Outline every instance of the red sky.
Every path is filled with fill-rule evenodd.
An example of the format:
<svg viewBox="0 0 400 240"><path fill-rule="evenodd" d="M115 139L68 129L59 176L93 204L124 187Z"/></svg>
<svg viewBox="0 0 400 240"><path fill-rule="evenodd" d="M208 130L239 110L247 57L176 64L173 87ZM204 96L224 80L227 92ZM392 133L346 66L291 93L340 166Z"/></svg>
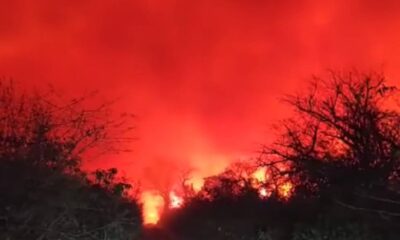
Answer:
<svg viewBox="0 0 400 240"><path fill-rule="evenodd" d="M327 69L346 69L353 68L383 71L392 82L400 83L400 73L400 2L395 0L276 1L248 0L119 0L111 1L89 0L0 0L0 76L12 77L25 86L52 84L58 88L78 95L95 88L106 98L123 97L116 107L118 111L129 111L138 115L136 136L140 139L132 144L133 153L90 162L97 166L116 166L124 170L128 177L145 179L147 186L158 188L162 182L174 181L178 174L188 169L194 169L200 176L218 172L230 161L250 156L259 145L271 137L269 125L287 113L287 109L276 100L281 94L296 91L313 74L323 73Z"/></svg>

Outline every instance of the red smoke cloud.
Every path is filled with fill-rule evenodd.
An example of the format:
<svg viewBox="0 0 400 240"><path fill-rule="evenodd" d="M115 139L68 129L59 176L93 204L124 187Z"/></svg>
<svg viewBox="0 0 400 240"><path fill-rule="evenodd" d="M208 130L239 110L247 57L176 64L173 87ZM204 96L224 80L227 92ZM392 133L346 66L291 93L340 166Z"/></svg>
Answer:
<svg viewBox="0 0 400 240"><path fill-rule="evenodd" d="M97 89L107 98L123 97L116 107L119 111L129 111L138 115L136 136L140 139L132 144L133 152L99 161L91 160L89 166L115 166L123 170L128 177L141 180L145 187L159 189L170 187L188 170L193 170L196 178L219 172L231 161L250 156L259 145L271 138L268 125L289 112L276 100L281 94L296 91L311 74L320 73L327 69L346 69L354 67L361 69L384 71L390 79L400 79L400 3L396 1L353 0L317 1L208 0L198 1L176 0L119 0L113 1L83 0L1 0L0 5L0 75L12 77L25 86L50 84L71 94L80 94L88 90Z"/></svg>

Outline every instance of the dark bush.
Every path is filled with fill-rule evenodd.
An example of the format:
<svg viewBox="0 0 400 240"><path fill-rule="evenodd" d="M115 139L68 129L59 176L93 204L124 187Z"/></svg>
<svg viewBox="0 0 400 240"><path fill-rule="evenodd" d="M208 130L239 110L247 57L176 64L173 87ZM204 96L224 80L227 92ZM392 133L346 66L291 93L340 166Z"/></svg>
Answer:
<svg viewBox="0 0 400 240"><path fill-rule="evenodd" d="M81 171L81 162L83 155L92 152L115 151L128 139L124 134L129 130L124 123L125 120L110 120L109 105L105 104L89 109L85 108L85 100L92 95L64 102L52 91L45 94L26 94L16 91L13 82L0 82L0 239L13 240L47 240L58 239L62 240L117 239L138 239L141 223L139 207L133 199L129 199L127 193L131 185L117 179L117 169L97 170L94 175Z"/></svg>

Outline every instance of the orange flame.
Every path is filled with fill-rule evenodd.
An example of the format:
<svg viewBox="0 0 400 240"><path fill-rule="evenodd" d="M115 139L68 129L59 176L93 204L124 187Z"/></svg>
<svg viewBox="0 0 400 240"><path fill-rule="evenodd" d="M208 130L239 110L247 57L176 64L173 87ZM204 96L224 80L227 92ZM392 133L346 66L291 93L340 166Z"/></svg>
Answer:
<svg viewBox="0 0 400 240"><path fill-rule="evenodd" d="M294 187L293 183L287 180L285 181L280 181L280 183L276 186L272 186L271 188L265 187L265 184L268 184L269 178L268 174L267 169L266 167L260 167L255 170L251 175L251 180L252 187L258 191L258 194L261 199L265 199L271 196L272 195L272 191L276 190L278 195L279 196L284 199L289 199L291 196L293 192ZM284 169L288 167L281 164L280 169Z"/></svg>
<svg viewBox="0 0 400 240"><path fill-rule="evenodd" d="M182 206L184 203L184 199L176 194L174 191L171 191L169 194L169 200L170 202L169 207L173 209L182 207Z"/></svg>
<svg viewBox="0 0 400 240"><path fill-rule="evenodd" d="M186 181L185 185L192 188L195 193L196 193L200 192L203 187L204 183L204 179L200 177L192 177Z"/></svg>
<svg viewBox="0 0 400 240"><path fill-rule="evenodd" d="M281 185L279 185L278 189L278 193L281 197L286 199L290 198L290 197L292 194L293 189L293 185L290 181L286 182Z"/></svg>
<svg viewBox="0 0 400 240"><path fill-rule="evenodd" d="M260 198L263 199L267 198L271 196L271 192L270 192L264 187L262 187L258 189L258 193Z"/></svg>
<svg viewBox="0 0 400 240"><path fill-rule="evenodd" d="M265 167L262 167L258 168L254 173L253 171L252 178L256 180L260 183L264 183L267 180L266 175L266 169Z"/></svg>
<svg viewBox="0 0 400 240"><path fill-rule="evenodd" d="M141 200L143 207L143 219L145 225L157 224L159 221L164 209L165 202L168 202L167 209L175 209L180 208L185 204L184 198L175 191L170 191L168 196L163 196L158 191L145 191L141 196ZM280 198L287 200L293 195L294 185L290 180L281 179L280 183L276 185L275 184L269 185L268 169L265 167L259 167L251 175L247 177L251 182L252 186L258 193L259 199L266 199L270 197L275 190ZM197 195L202 190L204 183L204 179L194 177L187 180L185 185L190 187ZM164 199L166 197L169 199Z"/></svg>
<svg viewBox="0 0 400 240"><path fill-rule="evenodd" d="M148 192L143 192L141 196L141 200L143 207L143 221L145 225L148 225L157 224L160 219L160 214L161 216L164 206L164 200L162 196L158 192L152 191L146 191Z"/></svg>

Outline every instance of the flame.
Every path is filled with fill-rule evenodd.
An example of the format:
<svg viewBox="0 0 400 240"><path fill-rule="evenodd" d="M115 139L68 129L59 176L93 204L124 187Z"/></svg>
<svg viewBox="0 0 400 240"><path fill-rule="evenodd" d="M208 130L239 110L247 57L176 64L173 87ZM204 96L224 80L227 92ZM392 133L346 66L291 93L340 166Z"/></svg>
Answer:
<svg viewBox="0 0 400 240"><path fill-rule="evenodd" d="M254 173L253 171L252 178L256 180L260 183L264 183L267 180L266 175L266 169L265 167L262 167L258 168Z"/></svg>
<svg viewBox="0 0 400 240"><path fill-rule="evenodd" d="M268 172L266 167L258 167L251 175L251 184L254 189L258 191L258 194L261 199L265 199L271 196L273 191L277 191L278 196L279 196L284 199L288 199L291 197L294 187L293 183L288 180L284 181L280 181L279 185L275 185L270 187L266 187L266 183L268 186L269 179ZM283 170L288 168L288 166L283 165L279 165L279 170Z"/></svg>
<svg viewBox="0 0 400 240"><path fill-rule="evenodd" d="M200 192L204 185L204 178L198 177L191 177L185 184L185 185L191 187L195 193L196 193Z"/></svg>
<svg viewBox="0 0 400 240"><path fill-rule="evenodd" d="M158 223L165 207L165 202L168 202L167 209L177 209L182 207L185 202L183 196L178 194L176 190L171 190L167 196L162 195L156 191L145 191L141 196L141 200L143 207L143 219L145 225L154 224ZM294 185L290 180L285 179L281 179L277 185L269 183L268 169L265 167L258 168L246 178L252 181L251 183L253 188L257 191L260 199L266 199L270 197L275 190L280 198L287 200L292 196ZM197 177L192 177L185 182L185 186L189 186L195 192L194 196L200 193L203 188L205 181L203 178ZM178 188L178 192L183 190Z"/></svg>
<svg viewBox="0 0 400 240"><path fill-rule="evenodd" d="M264 187L262 187L258 189L258 193L260 198L263 199L267 198L271 196L271 192L270 192Z"/></svg>
<svg viewBox="0 0 400 240"><path fill-rule="evenodd" d="M286 182L278 186L278 193L281 197L286 199L290 198L291 195L293 190L293 184L289 181Z"/></svg>
<svg viewBox="0 0 400 240"><path fill-rule="evenodd" d="M148 192L143 192L141 196L141 200L143 207L143 221L145 225L148 225L157 224L160 219L164 206L164 200L162 196L158 192L152 191L146 191Z"/></svg>
<svg viewBox="0 0 400 240"><path fill-rule="evenodd" d="M169 208L173 209L182 207L182 206L184 203L184 199L176 194L174 191L171 191L169 194Z"/></svg>
<svg viewBox="0 0 400 240"><path fill-rule="evenodd" d="M251 183L252 187L256 189L260 189L263 184L267 182L268 178L267 174L267 170L266 167L260 167L256 169L250 176Z"/></svg>

